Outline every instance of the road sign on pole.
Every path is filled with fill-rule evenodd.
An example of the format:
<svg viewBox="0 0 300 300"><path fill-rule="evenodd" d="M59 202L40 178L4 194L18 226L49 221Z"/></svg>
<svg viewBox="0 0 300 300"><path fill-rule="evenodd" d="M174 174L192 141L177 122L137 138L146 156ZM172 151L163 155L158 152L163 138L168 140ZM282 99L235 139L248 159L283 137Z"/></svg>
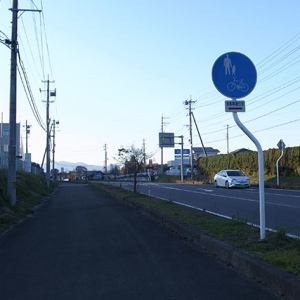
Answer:
<svg viewBox="0 0 300 300"><path fill-rule="evenodd" d="M277 145L280 150L284 150L285 148L285 144L282 139L278 142L278 144Z"/></svg>
<svg viewBox="0 0 300 300"><path fill-rule="evenodd" d="M238 52L229 52L220 56L215 62L212 69L212 76L213 82L218 91L225 96L230 98L237 99L242 98L250 94L254 88L256 84L257 78L257 74L256 69L252 61L246 56Z"/></svg>
<svg viewBox="0 0 300 300"><path fill-rule="evenodd" d="M278 145L278 147L281 151L281 155L278 159L276 163L277 177L277 186L279 186L279 163L280 159L284 156L283 155L285 147L285 144L282 139L278 142L277 147Z"/></svg>
<svg viewBox="0 0 300 300"><path fill-rule="evenodd" d="M265 239L265 206L264 183L264 169L263 152L260 144L256 138L252 134L239 120L237 112L242 110L238 109L238 102L237 99L242 98L250 94L256 85L257 77L256 69L252 61L246 56L238 52L229 52L220 56L215 62L212 69L212 80L217 90L223 95L232 99L232 101L228 101L228 103L232 102L228 107L232 107L227 111L232 111L233 117L236 123L243 132L250 138L257 148L258 152L259 177L260 221L260 238ZM225 111L227 108L226 100L225 105Z"/></svg>
<svg viewBox="0 0 300 300"><path fill-rule="evenodd" d="M168 133L163 132L159 133L159 147L163 148L164 147L174 147L174 133Z"/></svg>

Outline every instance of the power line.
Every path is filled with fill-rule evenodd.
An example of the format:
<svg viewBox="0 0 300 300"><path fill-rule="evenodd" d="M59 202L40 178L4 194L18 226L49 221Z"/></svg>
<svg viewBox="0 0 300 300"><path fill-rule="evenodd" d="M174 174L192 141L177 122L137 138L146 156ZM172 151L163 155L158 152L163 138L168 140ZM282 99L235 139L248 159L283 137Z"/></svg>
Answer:
<svg viewBox="0 0 300 300"><path fill-rule="evenodd" d="M39 77L41 78L43 76L41 76L37 66L36 61L33 54L32 49L30 45L30 44L27 33L26 28L24 24L23 18L21 17L22 24L26 39L27 43L27 45L28 45L32 60L36 70ZM24 50L25 51L25 47L24 46ZM26 56L26 52L23 53L25 53ZM27 59L27 56L26 57ZM30 67L30 64L29 65Z"/></svg>
<svg viewBox="0 0 300 300"><path fill-rule="evenodd" d="M54 78L53 73L53 71L51 61L49 48L47 36L46 29L45 19L43 11L43 4L41 0L41 3L42 17L44 32L46 42L46 46L48 55L48 60L49 64L50 72L53 78Z"/></svg>
<svg viewBox="0 0 300 300"><path fill-rule="evenodd" d="M19 61L19 65L22 71L22 72L24 79L23 81L19 68L18 69L21 80L28 100L33 113L35 117L37 122L41 127L44 131L46 131L46 127L40 115L35 102L32 91L31 90L30 85L25 69L23 62L20 57L20 51L18 54ZM26 84L26 87L24 83L24 82L25 81Z"/></svg>
<svg viewBox="0 0 300 300"><path fill-rule="evenodd" d="M37 27L36 23L35 14L32 14L32 18L34 26L34 31L37 45L39 58L42 69L43 79L45 79L45 74L44 63L43 54L40 48L40 44L38 36ZM31 0L32 6L33 7L34 5L33 0L32 2Z"/></svg>

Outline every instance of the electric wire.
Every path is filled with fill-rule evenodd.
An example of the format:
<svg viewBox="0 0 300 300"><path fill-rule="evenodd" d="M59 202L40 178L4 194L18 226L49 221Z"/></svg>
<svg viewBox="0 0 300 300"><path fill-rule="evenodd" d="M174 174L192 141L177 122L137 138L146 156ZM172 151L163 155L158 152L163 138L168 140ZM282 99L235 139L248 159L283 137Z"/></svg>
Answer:
<svg viewBox="0 0 300 300"><path fill-rule="evenodd" d="M46 127L40 115L34 99L33 94L31 90L29 82L25 69L23 62L21 59L20 54L20 52L18 52L19 65L22 71L22 74L24 78L24 81L21 75L20 76L25 92L26 95L33 113L37 122L41 127L44 131L46 131ZM18 66L19 74L21 74L21 73ZM26 86L24 83L25 80Z"/></svg>
<svg viewBox="0 0 300 300"><path fill-rule="evenodd" d="M300 118L297 119L283 123L278 124L265 128L254 131L253 132L253 133L257 133L268 130L273 129L278 127L287 125L300 121ZM222 139L211 141L206 142L209 143L213 143L223 141L227 140L225 139L227 138L222 138ZM240 135L231 136L231 139L239 137L244 136L244 134L238 134Z"/></svg>
<svg viewBox="0 0 300 300"><path fill-rule="evenodd" d="M294 44L300 40L300 33L298 33L291 39L285 43L265 58L257 65L260 73L265 75L259 80L258 85L265 86L265 83L271 79L287 72L289 72L288 80L282 83L282 75L280 79L280 85L274 83L275 87L270 89L251 99L249 106L251 106L250 112L267 105L270 107L274 108L275 103L289 96L293 100L289 103L269 111L259 116L255 116L250 119L245 121L245 123L249 123L259 119L263 118L287 108L294 106L300 102L300 100L295 100L290 95L300 89L299 83L300 76L296 76L291 79L291 69L296 67L300 61L298 53L300 46ZM231 119L226 117L223 112L217 113L214 111L213 115L208 115L209 109L206 112L205 118L198 118L197 122L202 123L201 129L207 127L211 128L211 124L216 125L221 124ZM216 92L211 91L203 95L207 97L205 102L201 101L201 104L194 107L194 108L208 108L219 102L223 98ZM290 121L259 129L255 133L283 126L299 121L300 119ZM210 130L209 132L202 132L202 136L206 136L219 133L225 130L223 129ZM214 143L226 140L226 138L212 140L205 143ZM232 128L237 127L237 125L228 125L228 128ZM271 96L281 93L277 97L270 99ZM269 101L261 101L269 98ZM237 137L242 136L243 134L236 136ZM296 107L293 111L297 111ZM197 135L193 135L195 138Z"/></svg>
<svg viewBox="0 0 300 300"><path fill-rule="evenodd" d="M51 60L49 47L48 42L46 27L45 18L43 11L43 4L42 0L41 1L41 6L42 14L41 12L43 26L44 30L45 39L47 52L48 56L48 60L50 71L52 78L54 78L52 66Z"/></svg>
<svg viewBox="0 0 300 300"><path fill-rule="evenodd" d="M45 80L45 69L43 56L42 51L40 47L40 42L38 37L37 26L35 16L35 12L32 12L32 18L34 26L34 30L38 52L40 63L41 64L43 80ZM34 4L32 0L31 2L33 7Z"/></svg>
<svg viewBox="0 0 300 300"><path fill-rule="evenodd" d="M31 45L30 44L27 33L26 28L24 24L23 18L21 16L21 20L23 28L27 43L31 56L33 63L34 66L37 73L40 79L42 77L40 72L37 66L35 57L34 57ZM25 50L25 46L23 51L26 54ZM28 64L29 66L32 64Z"/></svg>

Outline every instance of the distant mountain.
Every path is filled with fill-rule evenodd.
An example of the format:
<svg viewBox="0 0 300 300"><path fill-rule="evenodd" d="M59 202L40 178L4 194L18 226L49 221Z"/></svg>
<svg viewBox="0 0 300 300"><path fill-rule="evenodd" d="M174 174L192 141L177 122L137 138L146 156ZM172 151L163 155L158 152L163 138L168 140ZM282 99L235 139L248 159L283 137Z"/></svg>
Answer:
<svg viewBox="0 0 300 300"><path fill-rule="evenodd" d="M69 172L75 170L77 166L83 166L87 168L87 170L91 171L95 170L99 171L105 169L101 166L95 165L89 165L82 162L74 163L63 161L59 161L55 162L55 168L61 171L61 167L62 169L63 167L65 172Z"/></svg>

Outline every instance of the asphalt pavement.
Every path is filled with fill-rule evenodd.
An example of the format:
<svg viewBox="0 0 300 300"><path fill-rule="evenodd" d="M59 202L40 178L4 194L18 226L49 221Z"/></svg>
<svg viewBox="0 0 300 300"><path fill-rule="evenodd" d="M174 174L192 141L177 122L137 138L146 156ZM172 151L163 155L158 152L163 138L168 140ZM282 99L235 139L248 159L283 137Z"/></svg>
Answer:
<svg viewBox="0 0 300 300"><path fill-rule="evenodd" d="M79 184L63 183L55 193L44 202L33 216L18 224L0 237L0 299L7 300L38 300L53 299L58 300L113 299L152 299L223 299L256 299L272 300L279 299L273 292L245 276L194 245L165 230L135 210L100 192L87 185Z"/></svg>

